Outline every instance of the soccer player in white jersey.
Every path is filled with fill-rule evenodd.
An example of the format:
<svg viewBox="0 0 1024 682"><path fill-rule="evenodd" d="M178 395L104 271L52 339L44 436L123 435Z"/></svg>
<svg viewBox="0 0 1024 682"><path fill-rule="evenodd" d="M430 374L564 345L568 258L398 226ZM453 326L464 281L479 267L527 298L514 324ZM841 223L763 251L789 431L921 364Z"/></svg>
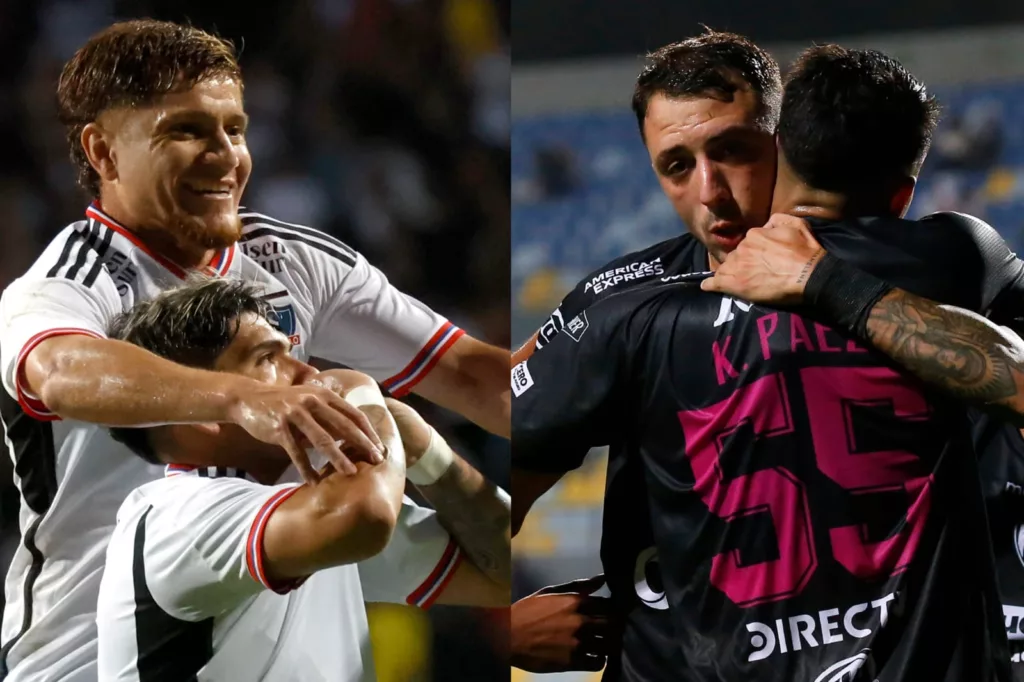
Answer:
<svg viewBox="0 0 1024 682"><path fill-rule="evenodd" d="M380 442L363 414L326 388L312 385L279 387L177 365L131 345L105 338L104 330L114 316L176 284L193 269L261 283L297 359L318 356L369 374L395 395L413 391L507 438L509 426L508 352L473 339L421 303L391 287L384 275L345 245L321 232L238 210L252 166L246 144L241 75L231 45L197 29L148 20L116 24L96 35L66 64L58 85L58 107L81 183L95 198L83 218L62 230L28 271L5 290L0 305L0 408L22 498L21 540L7 576L0 667L10 681L95 681L95 606L105 551L118 506L131 489L160 475L160 469L134 457L96 424L121 426L189 422L234 423L258 439L284 447L306 481L316 478L296 433L329 457L338 471L354 473L353 460L378 461ZM335 441L348 443L344 454Z"/></svg>
<svg viewBox="0 0 1024 682"><path fill-rule="evenodd" d="M429 606L431 602L483 606L508 605L510 578L510 499L454 453L411 408L392 400L393 419L375 382L367 375L345 370L331 373L351 403L366 411L389 453L383 464L360 464L356 476L328 473L317 485L302 485L283 450L256 440L235 426L181 425L114 430L114 435L143 459L167 465L166 477L135 489L120 508L110 544L97 607L99 680L122 682L157 680L235 680L279 682L286 680L375 680L363 599ZM267 384L294 386L324 375L288 354L289 342L265 317L271 310L254 286L213 278L167 292L115 319L109 334L182 364L242 375ZM407 477L439 511L427 511L403 497Z"/></svg>

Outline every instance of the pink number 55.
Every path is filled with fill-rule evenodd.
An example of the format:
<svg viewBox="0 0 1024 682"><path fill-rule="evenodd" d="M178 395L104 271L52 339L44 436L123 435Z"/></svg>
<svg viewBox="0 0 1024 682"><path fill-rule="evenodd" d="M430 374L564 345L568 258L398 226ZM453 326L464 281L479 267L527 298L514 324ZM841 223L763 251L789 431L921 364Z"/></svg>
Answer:
<svg viewBox="0 0 1024 682"><path fill-rule="evenodd" d="M781 465L726 479L719 458L725 440L745 423L753 430L755 448L766 440L794 434L790 400L781 374L759 378L713 406L679 413L698 495L713 514L728 522L747 516L767 512L771 517L778 546L778 558L756 563L744 562L742 549L728 550L713 557L710 581L737 605L746 606L789 598L799 593L811 578L818 562L805 483ZM890 369L820 367L803 369L800 376L811 425L812 448L818 469L854 497L895 491L907 496L906 518L895 533L880 541L869 541L866 522L829 529L833 556L851 573L861 579L889 575L903 570L913 557L930 508L931 476L915 454L898 449L864 452L855 440L853 408L864 407L879 411L884 419L922 421L931 413L924 397Z"/></svg>

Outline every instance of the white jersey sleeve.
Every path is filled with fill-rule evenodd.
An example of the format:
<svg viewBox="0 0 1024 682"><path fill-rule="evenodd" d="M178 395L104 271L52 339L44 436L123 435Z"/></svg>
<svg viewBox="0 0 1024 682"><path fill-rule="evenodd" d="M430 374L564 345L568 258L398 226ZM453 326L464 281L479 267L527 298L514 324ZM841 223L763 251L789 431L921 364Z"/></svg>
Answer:
<svg viewBox="0 0 1024 682"><path fill-rule="evenodd" d="M395 531L389 543L382 553L358 564L365 601L410 604L424 609L432 605L450 581L463 558L462 550L439 522L435 511L418 506L406 496Z"/></svg>
<svg viewBox="0 0 1024 682"><path fill-rule="evenodd" d="M196 621L222 614L236 607L245 599L267 589L284 594L301 584L302 579L277 585L269 582L263 568L263 540L267 520L276 508L300 487L293 484L265 486L244 479L227 477L208 478L188 475L178 475L156 484L164 487L148 511L137 522L144 525L144 543L142 548L147 586L155 602L167 613L181 620Z"/></svg>
<svg viewBox="0 0 1024 682"><path fill-rule="evenodd" d="M333 361L370 375L395 396L405 395L433 368L441 357L465 332L421 302L395 288L381 271L369 263L365 257L335 238L311 228L278 221L261 214L243 214L243 239L255 243L262 239L277 239L285 242L289 264L309 299L313 316L308 347L310 355Z"/></svg>
<svg viewBox="0 0 1024 682"><path fill-rule="evenodd" d="M57 237L24 276L11 283L0 298L0 359L4 389L21 404L26 413L37 419L56 419L39 399L25 388L21 375L22 363L29 353L44 340L60 335L81 334L103 338L108 324L123 308L116 288L94 252L81 245L78 252L68 246L85 239L73 226Z"/></svg>

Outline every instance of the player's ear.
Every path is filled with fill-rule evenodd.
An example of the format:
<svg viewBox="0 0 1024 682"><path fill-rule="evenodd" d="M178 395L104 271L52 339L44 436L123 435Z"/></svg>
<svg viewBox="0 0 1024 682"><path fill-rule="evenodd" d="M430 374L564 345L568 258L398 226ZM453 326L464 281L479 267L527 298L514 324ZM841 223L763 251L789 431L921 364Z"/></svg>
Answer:
<svg viewBox="0 0 1024 682"><path fill-rule="evenodd" d="M893 195L890 204L891 214L902 218L905 215L911 204L916 184L916 178L908 176L901 181Z"/></svg>
<svg viewBox="0 0 1024 682"><path fill-rule="evenodd" d="M84 127L80 136L80 143L90 164L104 182L112 182L117 179L117 169L109 133L96 122L91 122Z"/></svg>

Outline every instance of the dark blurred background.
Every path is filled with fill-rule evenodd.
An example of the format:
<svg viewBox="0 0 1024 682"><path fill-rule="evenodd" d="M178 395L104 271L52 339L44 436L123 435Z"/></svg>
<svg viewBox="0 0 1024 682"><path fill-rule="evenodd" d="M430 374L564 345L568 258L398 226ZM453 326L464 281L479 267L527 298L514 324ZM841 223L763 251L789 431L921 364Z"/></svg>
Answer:
<svg viewBox="0 0 1024 682"><path fill-rule="evenodd" d="M807 0L731 0L724 2L717 0L645 0L641 3L622 0L564 0L554 3L543 0L516 0L511 16L515 64L531 62L636 54L679 40L693 31L698 23L742 34L762 43L908 31L952 29L1024 22L1024 3L1007 0L833 0L824 3Z"/></svg>
<svg viewBox="0 0 1024 682"><path fill-rule="evenodd" d="M701 24L746 35L774 54L784 71L797 52L813 43L836 42L849 47L879 49L899 59L937 95L944 113L916 191L910 218L950 209L973 214L991 223L1018 252L1024 247L1024 25L1024 3L1005 0L775 0L687 0L561 0L517 0L511 11L513 43L512 98L512 339L514 347L534 333L578 280L609 260L679 234L686 229L659 188L629 103L645 52L702 32ZM603 447L537 502L515 540L515 599L545 586L600 573L598 554L607 462ZM512 682L598 682L601 673L568 673L545 676L513 671Z"/></svg>
<svg viewBox="0 0 1024 682"><path fill-rule="evenodd" d="M6 132L0 163L0 213L3 217L0 288L19 276L57 231L82 216L87 199L76 186L62 130L55 120L54 91L62 64L95 32L117 19L148 17L188 22L231 39L241 50L254 170L243 204L281 219L324 229L363 252L399 288L419 298L478 338L506 347L509 343L509 0L270 0L258 1L0 0L0 128ZM408 607L371 607L371 621L380 682L489 681L508 678L508 664L501 664L508 612L435 607L425 614ZM415 402L455 447L507 490L508 445L455 416ZM0 473L5 571L10 548L17 542L17 494L11 485L9 457Z"/></svg>

